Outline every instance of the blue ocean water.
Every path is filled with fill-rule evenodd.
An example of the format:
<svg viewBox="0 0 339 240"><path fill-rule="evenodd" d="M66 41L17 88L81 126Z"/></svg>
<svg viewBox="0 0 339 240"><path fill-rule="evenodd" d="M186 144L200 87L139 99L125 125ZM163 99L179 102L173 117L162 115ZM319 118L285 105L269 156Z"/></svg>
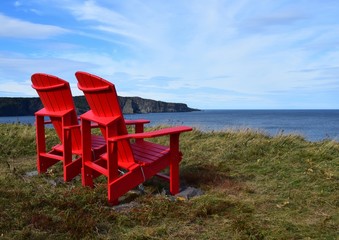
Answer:
<svg viewBox="0 0 339 240"><path fill-rule="evenodd" d="M204 110L193 112L161 113L135 114L125 115L125 119L135 119L142 118L151 120L150 126L159 125L186 125L194 127L204 131L217 131L231 129L252 129L261 131L271 135L281 134L281 133L301 135L310 141L319 141L325 139L333 139L339 142L339 110ZM21 117L0 117L0 123L9 122L17 122L30 124L34 124L34 117L30 116Z"/></svg>

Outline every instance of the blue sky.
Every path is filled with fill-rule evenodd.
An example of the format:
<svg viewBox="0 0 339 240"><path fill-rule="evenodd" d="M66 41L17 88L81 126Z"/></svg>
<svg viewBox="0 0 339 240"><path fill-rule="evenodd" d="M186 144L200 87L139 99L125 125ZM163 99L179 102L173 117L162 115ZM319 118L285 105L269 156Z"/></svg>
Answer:
<svg viewBox="0 0 339 240"><path fill-rule="evenodd" d="M82 95L77 89L74 73L79 70L90 72L105 78L115 84L120 96L138 96L162 101L187 103L191 107L203 109L339 109L339 1L335 0L137 0L25 0L17 1L5 0L0 2L0 97L23 97L38 96L30 86L30 76L37 71L55 75L69 81L74 95Z"/></svg>

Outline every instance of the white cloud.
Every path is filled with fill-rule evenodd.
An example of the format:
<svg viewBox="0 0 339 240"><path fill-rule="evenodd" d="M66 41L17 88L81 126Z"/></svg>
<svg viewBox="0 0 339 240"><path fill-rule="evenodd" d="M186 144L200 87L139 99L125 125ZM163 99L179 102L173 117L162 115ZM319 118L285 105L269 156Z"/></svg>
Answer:
<svg viewBox="0 0 339 240"><path fill-rule="evenodd" d="M125 37L132 38L130 39L144 40L143 36L136 34L137 23L136 25L126 17L115 11L101 6L94 1L89 0L82 3L65 5L65 8L70 10L73 15L75 16L78 21L86 22L86 21L91 23L91 28L101 31L111 33Z"/></svg>
<svg viewBox="0 0 339 240"><path fill-rule="evenodd" d="M19 82L12 80L11 80L4 82L0 81L0 92L2 95L9 96L23 97L25 96L29 97L33 96L37 96L36 92L35 91L31 86L31 84L29 81Z"/></svg>
<svg viewBox="0 0 339 240"><path fill-rule="evenodd" d="M90 63L86 63L79 61L73 61L69 59L55 58L35 58L37 59L26 57L9 57L5 58L0 56L0 69L8 74L12 73L31 74L35 72L42 72L53 73L69 71L73 71L74 69L92 67L94 66ZM5 77L1 76L0 81Z"/></svg>
<svg viewBox="0 0 339 240"><path fill-rule="evenodd" d="M0 20L1 24L0 29L0 37L18 38L37 39L45 39L70 32L63 28L56 26L33 23L10 17L4 15L0 13Z"/></svg>

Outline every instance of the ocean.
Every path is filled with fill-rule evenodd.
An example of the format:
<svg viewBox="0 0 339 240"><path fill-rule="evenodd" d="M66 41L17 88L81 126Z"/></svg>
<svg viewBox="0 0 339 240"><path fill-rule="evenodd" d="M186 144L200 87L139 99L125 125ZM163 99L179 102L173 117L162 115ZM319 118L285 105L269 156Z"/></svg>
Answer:
<svg viewBox="0 0 339 240"><path fill-rule="evenodd" d="M202 110L204 111L187 112L165 113L131 114L124 115L126 119L136 119L141 118L148 119L152 122L148 126L161 125L186 125L194 127L203 131L221 131L231 129L251 129L260 131L273 136L279 134L297 134L303 136L306 140L313 141L320 141L326 139L332 139L339 142L339 110ZM34 124L34 116L19 116L17 117L0 117L0 123L10 123L19 122L25 124Z"/></svg>

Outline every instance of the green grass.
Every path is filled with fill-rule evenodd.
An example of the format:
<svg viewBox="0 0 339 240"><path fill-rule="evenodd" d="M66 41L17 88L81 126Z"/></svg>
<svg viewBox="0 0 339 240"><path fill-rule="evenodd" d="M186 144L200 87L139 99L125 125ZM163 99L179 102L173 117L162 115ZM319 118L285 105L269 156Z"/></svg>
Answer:
<svg viewBox="0 0 339 240"><path fill-rule="evenodd" d="M160 194L163 188L168 189L168 185L160 180L151 180L145 183L145 195L128 194L122 203L130 206L121 210L107 205L105 180L99 181L94 189L83 188L79 177L68 183L61 182L61 166L54 167L46 174L28 177L27 173L35 170L35 129L31 126L6 124L0 124L0 239L164 239L336 239L339 234L338 188L339 170L339 143L334 141L309 142L296 135L280 135L273 137L257 132L246 130L205 133L198 131L186 133L181 136L181 147L184 157L181 166L182 186L189 186L202 189L204 194L186 201L179 200ZM51 128L47 133L50 145L58 141ZM165 137L156 140L165 144Z"/></svg>

